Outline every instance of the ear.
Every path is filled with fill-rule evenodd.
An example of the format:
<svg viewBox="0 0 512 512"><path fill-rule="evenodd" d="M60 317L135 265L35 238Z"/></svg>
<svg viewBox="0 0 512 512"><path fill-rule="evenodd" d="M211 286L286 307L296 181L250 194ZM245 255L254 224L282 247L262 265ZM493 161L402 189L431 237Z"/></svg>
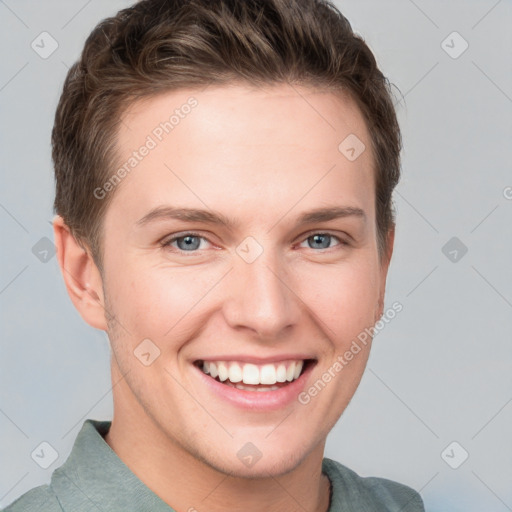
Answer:
<svg viewBox="0 0 512 512"><path fill-rule="evenodd" d="M101 275L88 249L79 244L62 218L57 215L53 222L54 235L58 261L68 293L74 305L84 320L93 327L107 331L105 314L102 280Z"/></svg>
<svg viewBox="0 0 512 512"><path fill-rule="evenodd" d="M387 276L390 263L393 251L394 246L395 232L395 226L393 225L388 232L387 237L387 246L385 254L383 256L380 265L379 290L379 297L377 306L376 311L376 315L375 322L377 322L382 316L384 312L384 302L386 283Z"/></svg>

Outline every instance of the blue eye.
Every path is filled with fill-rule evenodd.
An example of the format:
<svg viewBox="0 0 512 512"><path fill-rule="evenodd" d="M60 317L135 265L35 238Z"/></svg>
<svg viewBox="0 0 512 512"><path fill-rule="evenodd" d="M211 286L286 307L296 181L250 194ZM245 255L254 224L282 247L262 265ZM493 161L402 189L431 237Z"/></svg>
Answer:
<svg viewBox="0 0 512 512"><path fill-rule="evenodd" d="M168 247L172 248L178 252L185 253L192 253L197 252L201 249L205 249L204 243L208 244L210 242L207 239L195 233L186 233L179 236L175 236L162 243L162 247ZM317 232L307 237L300 245L301 247L305 247L304 244L307 243L307 247L311 249L318 249L323 250L338 246L349 245L344 241L333 234Z"/></svg>
<svg viewBox="0 0 512 512"><path fill-rule="evenodd" d="M190 251L192 250L196 250L200 245L200 238L196 236L192 236L188 235L187 236L181 237L177 239L176 240L178 247L182 250ZM181 241L184 243L180 244L180 242Z"/></svg>
<svg viewBox="0 0 512 512"><path fill-rule="evenodd" d="M318 249L326 249L331 247L331 241L336 241L338 246L341 242L339 238L333 235L326 233L315 233L307 238L305 241L308 243L309 248Z"/></svg>
<svg viewBox="0 0 512 512"><path fill-rule="evenodd" d="M193 252L200 248L201 244L201 241L205 240L204 238L199 236L192 233L187 234L182 236L174 237L167 241L164 245L167 246L177 247L179 250L187 252Z"/></svg>

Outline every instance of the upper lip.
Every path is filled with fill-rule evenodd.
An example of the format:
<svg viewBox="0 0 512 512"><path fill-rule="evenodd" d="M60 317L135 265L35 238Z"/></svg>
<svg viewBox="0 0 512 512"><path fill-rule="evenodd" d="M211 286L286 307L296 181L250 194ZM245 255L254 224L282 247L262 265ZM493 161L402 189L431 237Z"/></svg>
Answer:
<svg viewBox="0 0 512 512"><path fill-rule="evenodd" d="M208 356L193 360L196 362L201 361L214 362L218 361L251 363L257 365L271 364L293 360L316 360L316 358L309 354L282 354L277 356L265 357L260 357L244 355L230 355Z"/></svg>

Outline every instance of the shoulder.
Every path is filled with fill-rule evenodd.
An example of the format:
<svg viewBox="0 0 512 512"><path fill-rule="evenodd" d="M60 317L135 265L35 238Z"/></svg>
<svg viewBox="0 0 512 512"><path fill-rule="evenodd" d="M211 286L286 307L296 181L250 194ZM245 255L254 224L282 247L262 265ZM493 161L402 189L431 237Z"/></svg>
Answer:
<svg viewBox="0 0 512 512"><path fill-rule="evenodd" d="M425 512L423 500L417 491L403 484L383 478L373 477L361 477L357 473L336 461L324 457L323 464L323 470L329 477L333 486L333 505L337 503L354 507L358 509L395 512ZM335 506L330 510L338 510Z"/></svg>
<svg viewBox="0 0 512 512"><path fill-rule="evenodd" d="M412 488L398 482L382 478L374 477L367 477L361 479L373 495L390 507L389 510L399 510L405 512L425 512L423 501L419 493Z"/></svg>
<svg viewBox="0 0 512 512"><path fill-rule="evenodd" d="M62 509L56 496L52 489L49 485L43 485L29 490L0 512L37 512L44 510L44 512L62 512Z"/></svg>

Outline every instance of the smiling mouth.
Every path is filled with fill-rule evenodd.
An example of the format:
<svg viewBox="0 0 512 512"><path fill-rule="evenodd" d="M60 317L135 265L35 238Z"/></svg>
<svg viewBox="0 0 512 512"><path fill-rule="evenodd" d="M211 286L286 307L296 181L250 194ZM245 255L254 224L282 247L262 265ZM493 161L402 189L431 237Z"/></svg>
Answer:
<svg viewBox="0 0 512 512"><path fill-rule="evenodd" d="M194 363L200 370L211 378L225 385L246 391L274 391L285 387L299 378L309 366L315 362L313 359L298 360L293 360L281 361L277 363L270 363L259 365L233 361L211 361L197 360Z"/></svg>

